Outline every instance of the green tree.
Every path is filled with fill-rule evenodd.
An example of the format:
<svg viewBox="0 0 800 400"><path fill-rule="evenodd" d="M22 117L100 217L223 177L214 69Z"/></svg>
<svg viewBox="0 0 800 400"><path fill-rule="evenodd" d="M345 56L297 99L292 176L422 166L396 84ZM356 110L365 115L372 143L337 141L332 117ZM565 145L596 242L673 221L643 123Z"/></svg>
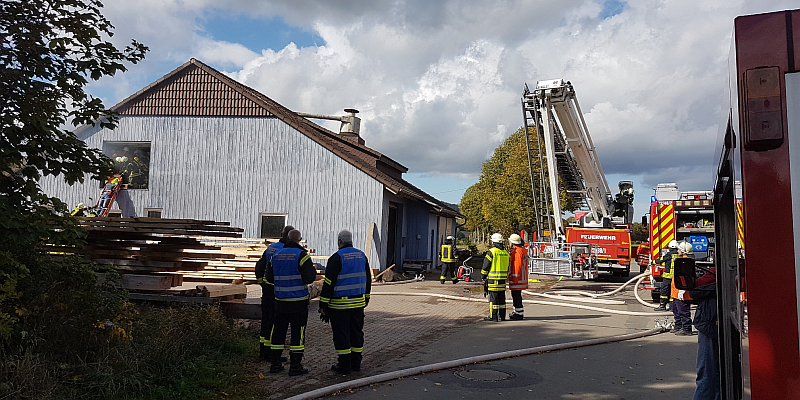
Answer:
<svg viewBox="0 0 800 400"><path fill-rule="evenodd" d="M113 34L113 26L101 13L102 3L96 0L5 0L0 3L0 106L0 235L0 338L7 340L16 333L17 339L30 338L29 332L16 324L32 311L25 307L43 290L57 283L56 271L82 273L70 267L60 265L44 255L44 243L77 243L82 233L67 214L66 204L42 192L39 182L43 175L59 176L70 184L83 181L87 175L98 179L108 174L109 160L98 150L88 148L68 127L98 123L105 127L114 127L116 119L100 100L87 94L83 87L90 81L126 70L125 63L136 63L143 59L148 48L135 41L120 50L108 40Z"/></svg>
<svg viewBox="0 0 800 400"><path fill-rule="evenodd" d="M631 233L631 239L633 244L638 244L649 241L649 237L648 232L643 225L639 222L635 222L630 225Z"/></svg>
<svg viewBox="0 0 800 400"><path fill-rule="evenodd" d="M479 228L485 232L498 231L506 236L517 231L518 225L535 226L534 198L531 186L527 151L524 132L522 128L506 139L504 143L497 147L492 157L483 163L479 182L467 189L458 207L467 218L467 229L475 230ZM560 202L563 210L572 211L577 208L562 186L560 190ZM539 137L531 129L532 153L535 157L539 153L535 141ZM539 165L533 165L534 171L539 172ZM539 204L540 208L544 210L544 204Z"/></svg>

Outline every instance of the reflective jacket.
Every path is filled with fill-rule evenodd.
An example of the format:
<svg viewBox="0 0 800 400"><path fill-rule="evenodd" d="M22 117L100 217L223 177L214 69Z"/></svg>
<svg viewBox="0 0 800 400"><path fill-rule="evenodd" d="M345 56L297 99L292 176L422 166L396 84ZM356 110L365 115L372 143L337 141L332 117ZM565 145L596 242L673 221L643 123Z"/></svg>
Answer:
<svg viewBox="0 0 800 400"><path fill-rule="evenodd" d="M268 246L268 247L264 252L261 257L256 264L255 269L255 273L257 280L257 282L262 284L262 288L264 284L272 286L265 277L265 273L267 264L271 261L272 256L279 250L284 248L284 243L279 241ZM272 290L271 286L269 290Z"/></svg>
<svg viewBox="0 0 800 400"><path fill-rule="evenodd" d="M521 290L528 289L528 272L526 260L527 258L527 250L522 246L514 246L513 244L510 253L510 259L508 275L508 285L510 290Z"/></svg>
<svg viewBox="0 0 800 400"><path fill-rule="evenodd" d="M447 244L441 246L441 261L444 263L450 263L457 262L456 256L454 254L455 246Z"/></svg>
<svg viewBox="0 0 800 400"><path fill-rule="evenodd" d="M307 254L302 261L299 256L304 250L297 248L289 248L285 247L276 252L272 257L271 261L274 277L274 292L276 300L283 301L292 301L305 300L309 299L309 293L307 285L303 282L299 267L302 264L306 261Z"/></svg>
<svg viewBox="0 0 800 400"><path fill-rule="evenodd" d="M359 250L347 245L332 255L328 260L325 273L325 277L320 295L320 306L335 309L350 309L366 307L370 295L371 283L371 272L365 254Z"/></svg>
<svg viewBox="0 0 800 400"><path fill-rule="evenodd" d="M498 247L492 247L486 254L486 258L482 272L483 277L488 283L488 291L505 291L506 287L506 282L508 275L509 262L510 256L506 251Z"/></svg>
<svg viewBox="0 0 800 400"><path fill-rule="evenodd" d="M656 263L659 264L663 263L664 267L664 272L662 276L665 279L672 279L674 275L672 268L672 260L678 257L677 251L670 250L668 253L656 260Z"/></svg>

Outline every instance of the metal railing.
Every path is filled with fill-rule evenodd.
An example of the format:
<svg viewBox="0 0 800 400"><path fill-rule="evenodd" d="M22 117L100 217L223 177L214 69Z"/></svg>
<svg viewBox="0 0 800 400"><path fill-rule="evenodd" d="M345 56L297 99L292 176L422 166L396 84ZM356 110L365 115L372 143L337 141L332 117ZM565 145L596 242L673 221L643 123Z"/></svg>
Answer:
<svg viewBox="0 0 800 400"><path fill-rule="evenodd" d="M533 242L528 246L529 263L529 274L536 274L561 276L594 279L598 275L597 260L597 245L586 243L565 243Z"/></svg>

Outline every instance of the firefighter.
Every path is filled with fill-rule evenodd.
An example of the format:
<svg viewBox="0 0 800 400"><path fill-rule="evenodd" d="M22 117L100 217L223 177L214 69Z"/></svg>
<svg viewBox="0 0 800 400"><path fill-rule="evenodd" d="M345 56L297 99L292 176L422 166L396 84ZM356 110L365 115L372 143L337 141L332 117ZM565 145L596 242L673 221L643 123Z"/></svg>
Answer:
<svg viewBox="0 0 800 400"><path fill-rule="evenodd" d="M365 253L353 247L352 232L343 229L338 235L337 239L339 250L328 259L325 272L325 277L320 297L319 309L320 317L324 322L330 322L333 336L334 347L338 357L337 364L332 365L331 370L341 374L348 374L352 371L360 371L361 367L364 338L364 309L369 303L371 284L371 272Z"/></svg>
<svg viewBox="0 0 800 400"><path fill-rule="evenodd" d="M442 270L440 278L441 284L444 284L449 272L453 284L457 284L458 280L456 273L457 255L456 256L457 249L455 245L453 236L447 236L443 245L441 246L440 259L442 263Z"/></svg>
<svg viewBox="0 0 800 400"><path fill-rule="evenodd" d="M527 250L523 245L522 238L517 234L513 234L508 237L511 244L508 277L508 285L510 290L513 303L513 310L509 317L512 320L520 320L524 319L524 314L522 298L522 291L528 288L527 261Z"/></svg>
<svg viewBox="0 0 800 400"><path fill-rule="evenodd" d="M255 276L262 289L261 306L262 314L260 336L260 359L265 361L270 359L270 333L272 329L274 321L274 306L275 302L274 295L274 285L268 282L265 278L266 268L275 252L283 248L288 239L288 233L295 228L291 226L285 226L281 233L281 237L279 241L270 245L264 252L255 265ZM282 357L281 361L285 362L286 358Z"/></svg>
<svg viewBox="0 0 800 400"><path fill-rule="evenodd" d="M484 283L484 294L489 297L490 311L489 317L484 320L497 322L505 320L506 313L505 296L506 282L508 275L509 260L510 258L509 253L504 250L503 241L503 236L499 233L495 233L491 236L492 246L486 254L481 272Z"/></svg>
<svg viewBox="0 0 800 400"><path fill-rule="evenodd" d="M671 267L673 258L677 257L678 249L678 242L675 240L671 240L668 245L668 252L665 253L655 261L656 264L664 266L664 271L662 275L662 280L660 290L659 307L655 308L655 311L666 311L670 298L670 290L673 273Z"/></svg>
<svg viewBox="0 0 800 400"><path fill-rule="evenodd" d="M679 291L675 286L673 279L670 286L671 292L671 308L673 313L675 324L672 332L677 335L686 336L692 335L692 324L690 306L685 302L679 298ZM680 242L678 245L678 257L685 258L694 258L692 244L688 242Z"/></svg>
<svg viewBox="0 0 800 400"><path fill-rule="evenodd" d="M697 400L712 399L710 400L720 399L720 381L717 312L716 285L716 267L711 267L708 272L699 277L695 284L695 289L689 290L679 290L677 299L697 304L694 320L694 325L698 331L698 350L696 368L696 388L693 399Z"/></svg>
<svg viewBox="0 0 800 400"><path fill-rule="evenodd" d="M267 265L265 275L268 283L274 284L275 308L275 317L273 327L270 335L271 351L271 362L270 373L276 373L284 370L281 359L288 328L291 324L291 338L289 356L290 361L289 376L304 375L309 371L301 365L304 351L305 331L308 315L309 293L307 285L313 283L316 276L316 271L310 257L298 243L303 239L299 230L290 230L287 236L287 240L282 249L276 251Z"/></svg>

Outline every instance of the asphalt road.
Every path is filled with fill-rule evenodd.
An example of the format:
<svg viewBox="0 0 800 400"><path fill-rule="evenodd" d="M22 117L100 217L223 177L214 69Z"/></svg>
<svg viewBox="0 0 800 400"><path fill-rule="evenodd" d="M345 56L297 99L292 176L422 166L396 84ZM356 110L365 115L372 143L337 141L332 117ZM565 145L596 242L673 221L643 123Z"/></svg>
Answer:
<svg viewBox="0 0 800 400"><path fill-rule="evenodd" d="M504 359L437 371L338 392L335 397L351 399L483 399L490 398L573 399L686 399L693 397L697 336L678 336L668 333L660 333L642 338ZM482 321L452 329L426 345L387 363L378 370L351 375L352 379L434 363L499 352L645 331L654 328L656 317L622 315L550 305L525 304L525 320L494 323ZM564 280L554 284L552 290L575 289L601 292L615 288L628 279L602 274L596 281L582 281ZM625 305L598 305L611 309L635 311L653 311L635 301L631 289L613 297L625 301ZM417 290L436 290L438 282L415 284ZM641 292L641 296L647 301L649 292Z"/></svg>

